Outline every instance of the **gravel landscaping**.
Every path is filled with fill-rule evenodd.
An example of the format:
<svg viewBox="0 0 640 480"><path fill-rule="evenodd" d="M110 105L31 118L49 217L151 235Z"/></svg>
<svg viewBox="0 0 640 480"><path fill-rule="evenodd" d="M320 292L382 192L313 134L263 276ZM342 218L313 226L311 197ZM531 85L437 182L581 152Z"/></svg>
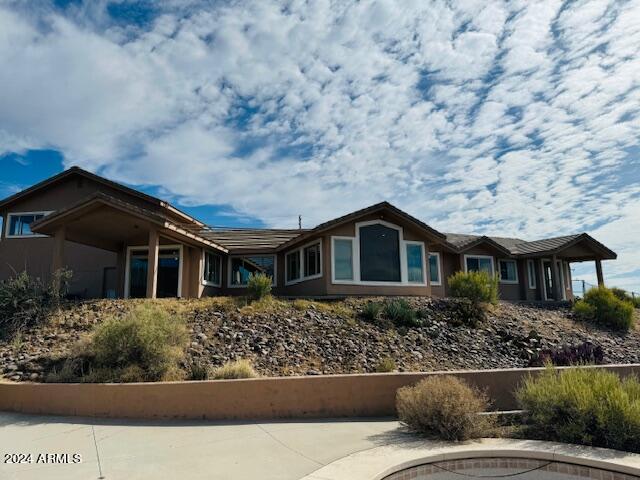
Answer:
<svg viewBox="0 0 640 480"><path fill-rule="evenodd" d="M450 299L413 298L408 301L421 312L423 325L417 328L385 327L363 321L359 312L373 299L348 299L340 302L276 301L266 307L240 306L231 299L157 300L169 310L185 316L190 334L190 341L183 366L186 371L192 362L215 367L235 359L250 359L258 373L263 376L304 375L373 372L384 358L393 358L399 371L421 371L526 367L540 350L587 342L601 346L604 352L604 363L640 363L640 333L636 327L628 333L617 333L575 320L568 307L538 306L501 302L489 312L487 320L476 328L457 326L450 316ZM105 318L124 315L137 301L117 300L99 300L69 304L52 314L47 324L22 332L13 339L0 341L0 371L6 381L42 381L54 365L69 354L77 343Z"/></svg>

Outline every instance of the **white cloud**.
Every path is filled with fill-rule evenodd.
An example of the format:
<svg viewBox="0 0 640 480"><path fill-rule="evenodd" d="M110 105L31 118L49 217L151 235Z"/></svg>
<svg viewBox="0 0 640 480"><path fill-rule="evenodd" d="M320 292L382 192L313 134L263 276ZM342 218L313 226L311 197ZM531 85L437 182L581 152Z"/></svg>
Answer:
<svg viewBox="0 0 640 480"><path fill-rule="evenodd" d="M44 3L0 2L0 62L11 67L0 69L0 152L46 147L62 151L66 164L78 164L128 182L161 185L181 203L222 205L274 225L293 225L300 212L309 225L386 198L444 230L474 230L532 238L591 229L595 235L620 253L620 260L605 267L608 275L640 290L640 261L633 239L639 238L637 176L623 174L634 170L632 152L640 137L640 5L636 2L481 2L408 1L334 2L244 2L231 4L174 0L148 24L134 26L110 18L104 1L75 5L62 12Z"/></svg>

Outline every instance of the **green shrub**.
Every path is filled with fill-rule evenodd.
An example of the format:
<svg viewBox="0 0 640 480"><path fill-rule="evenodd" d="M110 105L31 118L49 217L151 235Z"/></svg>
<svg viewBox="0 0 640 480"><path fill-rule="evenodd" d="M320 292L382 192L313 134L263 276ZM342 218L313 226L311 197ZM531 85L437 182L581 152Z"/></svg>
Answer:
<svg viewBox="0 0 640 480"><path fill-rule="evenodd" d="M107 369L113 371L115 381L121 380L119 375L134 366L138 367L141 379L149 381L161 380L176 367L177 363L183 356L188 337L184 321L181 317L173 317L165 310L158 306L145 303L139 305L121 319L110 319L97 326L87 346L87 355L92 357L92 367L99 369Z"/></svg>
<svg viewBox="0 0 640 480"><path fill-rule="evenodd" d="M612 287L609 289L614 296L620 300L629 302L633 303L633 299L630 294L629 294L623 289L616 287Z"/></svg>
<svg viewBox="0 0 640 480"><path fill-rule="evenodd" d="M486 311L482 304L476 303L466 298L461 298L451 301L448 305L451 314L447 317L452 324L456 326L462 326L475 327L482 323L486 320Z"/></svg>
<svg viewBox="0 0 640 480"><path fill-rule="evenodd" d="M364 307L361 315L364 320L371 322L375 322L378 318L380 314L382 309L382 305L378 302L372 302L367 303Z"/></svg>
<svg viewBox="0 0 640 480"><path fill-rule="evenodd" d="M397 365L393 358L387 356L381 359L376 366L375 371L379 373L393 372L397 369Z"/></svg>
<svg viewBox="0 0 640 480"><path fill-rule="evenodd" d="M640 452L640 383L635 376L622 380L616 374L599 369L583 368L575 368L559 371L549 367L537 377L529 377L516 393L520 406L527 412L526 417L527 427L524 433L533 438L603 447L636 452Z"/></svg>
<svg viewBox="0 0 640 480"><path fill-rule="evenodd" d="M487 410L490 402L485 394L470 386L465 381L453 376L432 376L418 382L415 386L403 387L397 391L396 406L400 420L414 431L446 440L463 440L490 435L495 425L493 417L478 414Z"/></svg>
<svg viewBox="0 0 640 480"><path fill-rule="evenodd" d="M484 271L477 272L471 271L469 272L458 272L454 274L448 279L451 295L454 297L465 298L475 303L490 303L495 304L498 300L498 280L497 276L492 276L488 273Z"/></svg>
<svg viewBox="0 0 640 480"><path fill-rule="evenodd" d="M64 269L55 272L49 281L45 282L39 278L30 276L26 271L18 273L6 280L0 282L0 332L5 335L12 335L23 328L32 326L45 320L49 311L59 306L61 301L66 295L69 282L72 276L71 271Z"/></svg>
<svg viewBox="0 0 640 480"><path fill-rule="evenodd" d="M250 361L245 359L227 362L222 366L217 368L214 372L214 379L234 379L253 378L258 376L257 372L254 369Z"/></svg>
<svg viewBox="0 0 640 480"><path fill-rule="evenodd" d="M609 289L605 287L599 287L590 290L585 293L583 299L578 301L574 305L573 310L577 317L584 320L591 320L598 324L621 330L628 330L634 325L634 308L632 304L626 301L621 300Z"/></svg>
<svg viewBox="0 0 640 480"><path fill-rule="evenodd" d="M384 304L383 315L397 327L417 327L421 325L421 322L418 318L416 312L406 300L402 299L393 299L388 301Z"/></svg>
<svg viewBox="0 0 640 480"><path fill-rule="evenodd" d="M272 278L262 273L256 274L251 273L249 276L247 286L247 293L250 299L254 301L263 299L271 294L272 284Z"/></svg>

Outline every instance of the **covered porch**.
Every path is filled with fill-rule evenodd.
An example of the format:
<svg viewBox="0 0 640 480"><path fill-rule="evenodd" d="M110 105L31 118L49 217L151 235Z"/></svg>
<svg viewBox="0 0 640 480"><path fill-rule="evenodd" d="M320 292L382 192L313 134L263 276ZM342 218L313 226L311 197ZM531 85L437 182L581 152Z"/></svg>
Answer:
<svg viewBox="0 0 640 480"><path fill-rule="evenodd" d="M605 282L602 265L603 260L612 260L618 258L615 253L587 234L581 234L565 241L542 253L530 256L528 260L537 263L535 270L540 272L538 284L541 288L541 300L561 301L562 300L573 300L572 278L571 267L572 263L593 262L596 273L598 286L604 286Z"/></svg>
<svg viewBox="0 0 640 480"><path fill-rule="evenodd" d="M101 193L92 196L71 207L54 213L32 224L32 231L52 236L54 240L52 271L66 267L65 243L69 241L95 247L117 253L117 260L114 272L105 272L104 281L118 298L201 297L203 289L201 275L204 249L227 253L226 249L194 233L194 226L176 223L161 211L152 211Z"/></svg>

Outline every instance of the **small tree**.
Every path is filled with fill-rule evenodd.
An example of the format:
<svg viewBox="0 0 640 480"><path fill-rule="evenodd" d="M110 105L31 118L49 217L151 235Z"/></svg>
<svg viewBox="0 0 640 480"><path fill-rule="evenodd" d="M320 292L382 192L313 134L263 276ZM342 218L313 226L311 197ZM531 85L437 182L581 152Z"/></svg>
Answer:
<svg viewBox="0 0 640 480"><path fill-rule="evenodd" d="M253 273L249 275L247 286L247 291L248 295L251 300L260 300L270 295L272 287L272 278L263 273L253 274Z"/></svg>

